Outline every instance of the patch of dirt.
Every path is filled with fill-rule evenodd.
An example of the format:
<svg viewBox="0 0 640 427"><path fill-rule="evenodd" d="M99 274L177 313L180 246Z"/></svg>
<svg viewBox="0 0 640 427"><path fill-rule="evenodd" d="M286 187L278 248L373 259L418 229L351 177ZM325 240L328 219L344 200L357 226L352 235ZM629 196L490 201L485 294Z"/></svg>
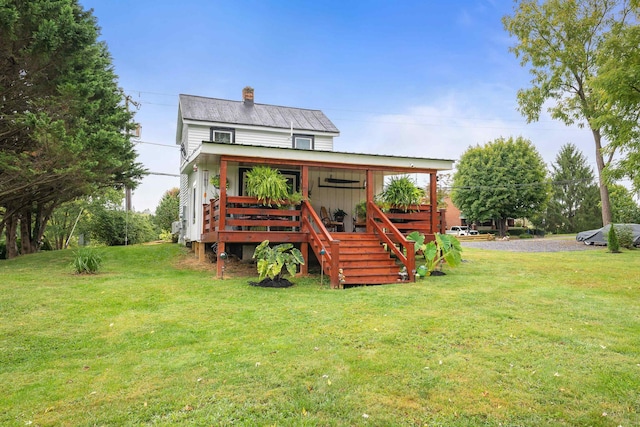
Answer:
<svg viewBox="0 0 640 427"><path fill-rule="evenodd" d="M225 263L225 267L224 274L226 278L249 277L257 277L258 275L255 263L252 262L242 261L235 258L231 258L224 261ZM205 271L210 272L215 275L217 271L217 264L208 259L204 262L200 262L194 252L186 252L185 254L175 261L174 265L180 269L185 269L197 271Z"/></svg>

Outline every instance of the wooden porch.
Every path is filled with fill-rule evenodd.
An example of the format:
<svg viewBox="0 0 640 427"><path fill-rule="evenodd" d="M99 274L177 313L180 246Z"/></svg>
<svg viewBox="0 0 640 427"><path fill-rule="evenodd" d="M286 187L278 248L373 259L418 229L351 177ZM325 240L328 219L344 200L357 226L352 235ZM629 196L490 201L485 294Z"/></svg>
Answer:
<svg viewBox="0 0 640 427"><path fill-rule="evenodd" d="M304 200L300 205L284 205L278 208L261 206L255 198L243 196L227 196L224 205L221 198L213 200L203 206L203 223L201 243L218 243L218 254L225 251L226 243L259 243L266 239L274 243L297 243L307 263L301 267L300 273L304 275L308 273L309 248L313 251L329 279L332 288L341 288L347 285L384 284L414 280L416 264L412 243L406 240L406 235L413 231L424 233L428 239L433 239L434 232L444 230L444 212L436 212L433 216L429 205L414 206L407 212L385 214L372 202L368 202L366 222L361 225L363 232L329 232L309 202ZM222 263L218 262L218 276L222 275ZM400 274L404 267L406 274ZM432 219L436 219L434 228Z"/></svg>

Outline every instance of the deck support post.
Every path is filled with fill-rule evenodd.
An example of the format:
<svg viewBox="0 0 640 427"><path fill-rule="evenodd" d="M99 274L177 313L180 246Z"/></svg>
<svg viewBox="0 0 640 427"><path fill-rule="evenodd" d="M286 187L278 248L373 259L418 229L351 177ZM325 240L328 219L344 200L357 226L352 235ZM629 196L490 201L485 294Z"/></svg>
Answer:
<svg viewBox="0 0 640 427"><path fill-rule="evenodd" d="M205 244L202 242L197 242L197 251L198 261L202 263L205 261Z"/></svg>

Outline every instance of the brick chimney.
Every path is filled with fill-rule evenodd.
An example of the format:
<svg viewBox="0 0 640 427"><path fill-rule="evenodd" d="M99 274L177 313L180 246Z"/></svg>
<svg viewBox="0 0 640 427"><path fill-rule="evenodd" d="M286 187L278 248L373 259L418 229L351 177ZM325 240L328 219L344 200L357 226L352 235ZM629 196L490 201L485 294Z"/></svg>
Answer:
<svg viewBox="0 0 640 427"><path fill-rule="evenodd" d="M254 101L254 89L249 86L245 86L242 91L242 95L243 101L245 105L253 105Z"/></svg>

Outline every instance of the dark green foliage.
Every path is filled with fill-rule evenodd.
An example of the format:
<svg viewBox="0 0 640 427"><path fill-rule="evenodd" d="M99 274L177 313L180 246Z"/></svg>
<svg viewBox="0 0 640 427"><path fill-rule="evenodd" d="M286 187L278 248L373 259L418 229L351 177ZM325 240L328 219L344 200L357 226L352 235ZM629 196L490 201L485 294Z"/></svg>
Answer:
<svg viewBox="0 0 640 427"><path fill-rule="evenodd" d="M76 253L73 261L73 265L74 271L78 274L93 274L97 273L99 269L102 262L102 257L98 254L96 250L91 248L80 248Z"/></svg>
<svg viewBox="0 0 640 427"><path fill-rule="evenodd" d="M108 187L134 186L144 172L142 166L136 162L136 153L126 130L133 129L132 115L125 107L106 45L97 41L98 27L90 11L85 11L76 0L2 1L0 8L0 176L0 207L5 209L0 221L6 226L9 248L16 248L15 242L20 235L22 253L31 253L37 249L53 210L60 204ZM16 249L10 249L8 257L16 256Z"/></svg>
<svg viewBox="0 0 640 427"><path fill-rule="evenodd" d="M617 235L616 227L612 224L612 225L607 235L607 243L609 252L614 253L619 253L620 251L620 244Z"/></svg>
<svg viewBox="0 0 640 427"><path fill-rule="evenodd" d="M531 142L521 137L512 138L499 138L482 146L471 147L461 156L454 178L454 188L452 192L452 201L464 214L469 222L479 222L491 219L495 219L499 227L499 235L505 236L507 218L528 218L542 211L548 198L549 185L546 176L546 169L543 160Z"/></svg>
<svg viewBox="0 0 640 427"><path fill-rule="evenodd" d="M555 161L552 165L551 177L552 183L550 200L545 214L540 215L540 219L544 218L544 225L545 229L555 233L572 233L602 227L598 188L595 182L594 174L583 153L574 144L565 144L560 150L556 157ZM541 225L540 221L536 221L537 225Z"/></svg>

